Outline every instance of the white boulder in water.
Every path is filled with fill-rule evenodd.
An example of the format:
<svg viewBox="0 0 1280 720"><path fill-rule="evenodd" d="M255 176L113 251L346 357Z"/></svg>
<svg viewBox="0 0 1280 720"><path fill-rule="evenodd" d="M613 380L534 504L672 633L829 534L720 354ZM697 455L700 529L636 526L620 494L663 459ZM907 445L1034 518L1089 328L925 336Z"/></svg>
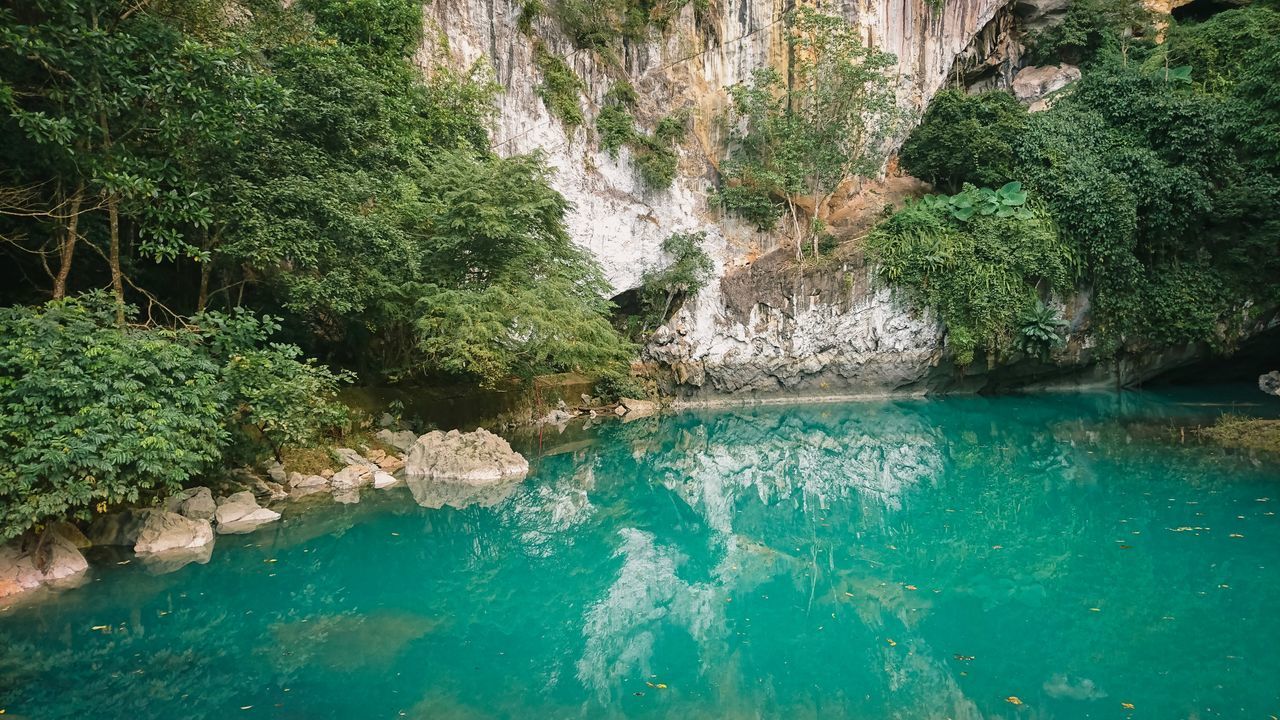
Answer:
<svg viewBox="0 0 1280 720"><path fill-rule="evenodd" d="M418 438L409 450L404 470L408 477L481 485L520 480L528 474L529 465L526 459L512 449L506 440L484 429L479 429L469 433L433 431Z"/></svg>
<svg viewBox="0 0 1280 720"><path fill-rule="evenodd" d="M223 499L219 504L216 511L217 529L218 534L240 534L250 532L259 526L280 519L280 513L258 505L257 500L251 491L242 491Z"/></svg>

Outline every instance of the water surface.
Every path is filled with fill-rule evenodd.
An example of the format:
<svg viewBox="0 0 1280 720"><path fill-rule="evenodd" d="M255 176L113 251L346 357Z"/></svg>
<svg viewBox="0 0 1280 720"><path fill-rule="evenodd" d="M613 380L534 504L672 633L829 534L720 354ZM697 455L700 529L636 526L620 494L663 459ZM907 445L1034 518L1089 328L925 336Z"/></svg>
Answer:
<svg viewBox="0 0 1280 720"><path fill-rule="evenodd" d="M211 562L158 575L138 562L98 564L87 586L0 613L0 709L28 718L907 718L1270 717L1280 711L1280 464L1182 441L1178 426L1220 413L1221 390L1194 394L958 398L687 413L524 441L535 472L518 486L473 497L408 487L367 492L359 505L290 506L283 521L249 536L219 537ZM1275 404L1248 408L1249 413L1276 415Z"/></svg>

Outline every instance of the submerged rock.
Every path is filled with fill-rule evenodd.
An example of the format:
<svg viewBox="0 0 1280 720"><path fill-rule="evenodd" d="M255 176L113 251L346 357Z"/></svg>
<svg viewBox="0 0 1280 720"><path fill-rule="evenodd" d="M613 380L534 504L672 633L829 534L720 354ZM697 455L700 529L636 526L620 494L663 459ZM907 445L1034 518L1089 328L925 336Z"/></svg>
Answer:
<svg viewBox="0 0 1280 720"><path fill-rule="evenodd" d="M475 505L482 507L493 507L512 495L520 484L520 479L482 485L469 483L444 481L418 476L407 476L405 481L416 503L425 508L438 509L447 505L456 509L462 509Z"/></svg>
<svg viewBox="0 0 1280 720"><path fill-rule="evenodd" d="M1264 393L1275 395L1280 395L1280 371L1273 371L1260 376L1258 381L1259 387Z"/></svg>
<svg viewBox="0 0 1280 720"><path fill-rule="evenodd" d="M216 510L216 503L210 489L206 487L192 487L184 490L168 498L165 503L165 509L170 512L177 513L188 518L198 520L213 520Z"/></svg>
<svg viewBox="0 0 1280 720"><path fill-rule="evenodd" d="M408 453L405 469L406 475L412 478L421 478L482 485L522 479L528 474L529 466L525 458L511 448L506 440L484 429L468 433L434 431L419 437Z"/></svg>
<svg viewBox="0 0 1280 720"><path fill-rule="evenodd" d="M252 491L243 491L222 499L216 510L217 530L218 534L240 534L250 532L259 526L280 519L280 513L259 506Z"/></svg>

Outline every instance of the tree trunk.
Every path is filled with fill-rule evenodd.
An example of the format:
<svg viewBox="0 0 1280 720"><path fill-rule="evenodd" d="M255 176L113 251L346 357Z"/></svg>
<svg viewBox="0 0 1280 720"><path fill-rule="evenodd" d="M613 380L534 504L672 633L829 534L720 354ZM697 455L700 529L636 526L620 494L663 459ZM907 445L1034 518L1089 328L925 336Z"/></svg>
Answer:
<svg viewBox="0 0 1280 720"><path fill-rule="evenodd" d="M78 238L78 222L83 196L83 180L78 185L70 206L70 217L67 224L64 238L60 248L60 265L54 282L53 293L53 300L65 298L67 282Z"/></svg>
<svg viewBox="0 0 1280 720"><path fill-rule="evenodd" d="M107 200L108 208L110 236L109 258L112 286L116 304L116 314L117 324L123 326L125 321L124 297L122 275L120 263L120 249L118 199L115 195L110 195Z"/></svg>
<svg viewBox="0 0 1280 720"><path fill-rule="evenodd" d="M204 257L201 262L199 290L196 307L196 313L203 312L207 304L208 296L208 288L212 267L211 257ZM208 253L212 243L207 230L205 232L205 240L203 244L203 249Z"/></svg>

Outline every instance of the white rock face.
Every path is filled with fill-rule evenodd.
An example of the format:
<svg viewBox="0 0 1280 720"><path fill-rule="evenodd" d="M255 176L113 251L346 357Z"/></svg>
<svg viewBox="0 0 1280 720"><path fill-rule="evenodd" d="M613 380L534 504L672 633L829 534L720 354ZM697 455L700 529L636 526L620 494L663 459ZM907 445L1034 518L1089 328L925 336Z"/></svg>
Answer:
<svg viewBox="0 0 1280 720"><path fill-rule="evenodd" d="M771 0L734 0L713 6L720 11L698 26L690 3L663 33L654 32L644 45L628 45L620 54L621 69L641 97L634 114L640 127L648 132L664 116L680 108L690 111L690 132L679 150L679 175L670 190L647 189L632 168L625 147L615 160L599 148L592 129L605 94L621 74L592 52L575 49L548 11L534 21L533 34L570 65L586 86L581 103L587 121L567 137L561 122L550 114L536 92L542 78L534 63L532 42L516 26L523 0L437 0L425 8L426 39L416 58L426 72L440 61L458 69L487 64L502 87L492 140L495 151L505 155L542 151L555 173L551 183L574 204L567 221L573 239L596 256L617 293L637 286L644 270L661 262L660 243L673 232L705 229L718 276L745 266L750 258L778 247L782 239L709 210L706 196L723 155L723 129L718 122L728 101L724 88L748 80L754 70L769 65L785 69L788 55L783 14L789 5ZM843 308L810 307L792 320L763 312L749 320L734 319L722 312L715 282L678 321L683 348L654 351L653 359L693 362L706 368L717 390L788 388L814 374L815 367L832 366L825 374L879 390L906 383L935 352L939 335L937 324L865 287L850 302L852 317L842 318ZM870 0L835 5L869 42L899 58L893 71L901 103L909 119L897 132L901 139L945 81L954 60L1005 4L996 0L948 0L940 11L931 9L927 0ZM745 367L726 380L718 368Z"/></svg>
<svg viewBox="0 0 1280 720"><path fill-rule="evenodd" d="M405 465L406 476L411 480L426 479L483 486L523 479L530 469L526 459L510 447L506 440L482 428L469 433L433 431L420 437L410 450Z"/></svg>
<svg viewBox="0 0 1280 720"><path fill-rule="evenodd" d="M636 287L642 270L660 260L660 242L673 232L716 225L712 239L721 261L738 258L753 249L768 250L777 241L736 222L721 223L707 211L706 191L723 148L717 121L728 101L724 88L750 79L752 71L770 64L785 67L787 59L784 5L773 0L740 0L720 4L720 16L710 18L711 28L698 29L690 4L664 33L653 33L648 44L628 47L622 59L624 73L640 94L636 118L646 131L667 114L682 107L691 111L691 132L681 151L680 174L671 190L654 191L645 187L632 169L625 148L615 160L599 149L589 128L618 73L589 52L574 48L548 11L534 22L534 34L570 65L587 86L582 103L588 120L569 137L536 93L542 78L534 63L532 42L515 25L523 4L520 0L438 0L426 8L426 40L417 60L426 68L441 59L458 69L487 63L502 87L493 144L498 153L510 155L542 150L556 172L552 184L575 205L568 221L573 239L596 255L617 291ZM944 83L953 60L1003 4L992 0L952 0L940 11L933 11L925 0L875 0L840 7L848 21L862 29L865 39L899 58L895 72L903 106L916 116Z"/></svg>

